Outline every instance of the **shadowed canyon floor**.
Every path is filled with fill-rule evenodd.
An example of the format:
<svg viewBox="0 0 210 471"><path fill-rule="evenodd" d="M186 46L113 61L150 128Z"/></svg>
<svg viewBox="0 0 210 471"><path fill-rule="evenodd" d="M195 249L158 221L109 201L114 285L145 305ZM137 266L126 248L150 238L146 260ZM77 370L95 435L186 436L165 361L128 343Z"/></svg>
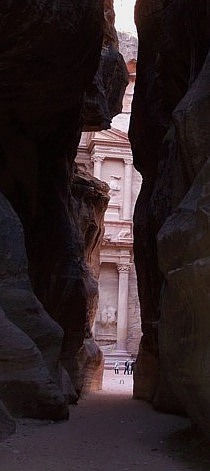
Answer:
<svg viewBox="0 0 210 471"><path fill-rule="evenodd" d="M119 375L114 375L114 371L105 371L102 391L91 395L80 401L78 406L70 406L70 421L61 423L43 422L31 420L23 420L19 421L16 434L0 444L0 471L147 471L180 471L184 470L209 471L210 467L210 460L205 447L197 435L195 436L190 427L190 420L156 412L151 406L143 402L132 400L132 376L124 376L122 371Z"/></svg>

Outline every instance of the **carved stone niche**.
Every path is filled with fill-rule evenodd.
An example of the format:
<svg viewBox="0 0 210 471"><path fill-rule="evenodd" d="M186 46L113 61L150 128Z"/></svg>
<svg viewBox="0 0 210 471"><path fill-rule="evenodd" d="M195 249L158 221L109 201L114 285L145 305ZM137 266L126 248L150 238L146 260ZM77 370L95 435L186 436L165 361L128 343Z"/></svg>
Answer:
<svg viewBox="0 0 210 471"><path fill-rule="evenodd" d="M109 304L105 304L99 314L99 318L97 322L97 332L96 330L97 340L100 345L107 345L112 344L116 342L117 330L117 309L113 306Z"/></svg>
<svg viewBox="0 0 210 471"><path fill-rule="evenodd" d="M115 326L117 322L117 318L116 316L117 312L115 308L113 306L109 305L105 305L101 312L100 322L103 327L107 328L110 326Z"/></svg>

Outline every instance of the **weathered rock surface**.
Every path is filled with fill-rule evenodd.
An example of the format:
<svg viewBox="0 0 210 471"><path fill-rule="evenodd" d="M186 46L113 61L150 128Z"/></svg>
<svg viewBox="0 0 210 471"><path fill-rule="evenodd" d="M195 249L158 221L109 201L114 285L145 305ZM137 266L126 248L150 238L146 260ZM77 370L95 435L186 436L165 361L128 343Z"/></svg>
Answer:
<svg viewBox="0 0 210 471"><path fill-rule="evenodd" d="M76 354L75 360L74 377L75 387L79 394L84 394L91 390L100 389L102 381L103 365L103 355L93 338L91 330L96 314L98 302L98 282L100 259L100 246L102 242L104 232L103 217L108 204L109 198L108 194L109 188L107 184L98 180L91 175L84 174L81 169L75 172L73 182L72 191L72 195L74 202L74 215L79 232L78 239L83 246L84 259L83 262L83 276L86 280L86 302L84 308L84 316L85 320L84 329L84 340L82 345ZM66 342L67 350L64 357L69 358L68 349L72 341L71 336L69 336L69 341ZM79 325L78 333L81 332L81 325Z"/></svg>
<svg viewBox="0 0 210 471"><path fill-rule="evenodd" d="M83 344L76 357L77 367L75 369L76 373L75 382L75 387L79 394L83 396L92 391L97 391L102 389L103 374L104 364L104 360L103 355L98 345L95 341L91 335L85 338Z"/></svg>
<svg viewBox="0 0 210 471"><path fill-rule="evenodd" d="M4 405L2 401L0 401L0 441L4 440L5 439L16 431L16 424L14 418L10 415L8 411Z"/></svg>
<svg viewBox="0 0 210 471"><path fill-rule="evenodd" d="M159 96L156 97L156 85L155 81L157 56L160 48L160 22L162 11L158 2L137 1L135 15L138 28L139 42L136 83L133 101L129 136L132 147L134 166L143 176L141 191L136 203L134 215L134 255L136 267L141 308L142 329L143 335L141 343L143 354L139 359L141 374L138 389L136 384L134 390L136 397L152 400L157 389L158 357L157 322L159 318L159 298L162 281L162 276L158 266L157 258L156 235L169 212L168 205L170 201L167 195L170 185L169 176L167 176L166 185L161 188L162 192L154 202L153 192L156 182L159 153L159 145L166 131L166 126L169 121L170 111L162 116L162 97L161 106L161 115L159 111ZM145 397L145 384L147 385Z"/></svg>
<svg viewBox="0 0 210 471"><path fill-rule="evenodd" d="M1 319L0 324L1 351L0 360L0 398L8 408L15 415L40 418L62 419L68 417L68 409L59 386L58 362L60 354L63 335L62 329L48 315L34 294L28 277L27 262L22 226L17 216L9 203L4 196L0 194L0 282L0 315Z"/></svg>
<svg viewBox="0 0 210 471"><path fill-rule="evenodd" d="M92 389L93 382L100 386L102 356L91 336L91 328L97 303L97 276L98 248L102 235L103 215L107 202L107 189L96 182L77 175L73 164L84 123L84 96L97 72L103 82L103 103L109 113L109 118L120 110L121 100L126 83L125 66L117 49L117 37L114 28L113 0L90 0L48 1L17 0L5 1L1 4L0 51L1 76L0 81L0 189L7 199L1 198L1 214L6 232L0 232L0 305L6 313L2 320L11 332L12 345L5 344L6 356L9 348L12 353L8 379L2 376L1 398L15 414L37 417L50 416L58 419L66 416L66 399L76 401L84 386L85 379ZM95 110L91 116L91 127L106 127L104 111L99 119ZM20 220L23 226L29 266L30 282L27 273L27 261L23 246L23 236ZM13 381L17 391L24 390L23 396L18 393L18 403L15 407ZM14 356L17 351L17 367L22 370L18 384ZM102 103L95 90L91 99ZM61 362L66 369L62 369L58 362L62 342ZM90 380L92 370L96 371L96 380ZM8 200L17 214L13 213ZM26 406L23 411L24 397Z"/></svg>
<svg viewBox="0 0 210 471"><path fill-rule="evenodd" d="M179 401L178 409L186 411L208 436L210 436L209 399L210 388L209 379L209 352L208 337L210 328L209 315L209 258L210 254L208 220L209 192L209 167L210 91L209 34L210 4L208 0L199 2L153 1L140 0L136 5L136 19L140 41L137 77L130 130L135 166L143 174L143 185L135 210L135 254L141 303L143 337L141 347L144 352L143 357L139 353L138 366L143 378L145 369L147 378L150 382L150 394L145 397L166 410L175 411L175 400ZM143 382L136 385L135 396L144 398L145 394ZM161 373L157 395L157 370ZM172 392L167 395L167 384ZM144 357L154 360L144 362Z"/></svg>
<svg viewBox="0 0 210 471"><path fill-rule="evenodd" d="M82 114L84 93L96 73L100 56L103 37L103 1L56 1L50 2L25 0L21 2L14 0L3 2L1 6L1 26L0 30L1 44L0 59L1 67L0 92L0 188L18 214L24 227L32 285L40 299L53 317L61 319L65 329L64 344L68 330L74 332L71 349L76 352L83 344L87 312L83 308L86 302L87 290L83 268L84 248L77 239L78 231L72 208L71 188L72 166L83 123ZM0 271L1 275L0 292L0 304L4 309L6 318L2 314L1 329L2 355L8 363L7 373L3 360L1 364L1 399L14 414L59 419L67 417L66 401L60 389L61 377L58 362L62 339L62 330L48 315L34 294L28 277L26 255L23 248L23 235L20 222L6 200L1 197L1 218L5 225L0 236ZM8 331L8 336L4 337L4 326Z"/></svg>
<svg viewBox="0 0 210 471"><path fill-rule="evenodd" d="M35 343L42 353L43 358L47 365L52 376L58 382L58 359L60 354L63 337L63 330L50 317L46 312L43 307L34 294L31 285L28 274L28 267L22 226L19 219L9 203L4 196L0 193L0 276L1 280L0 287L0 305L5 312L9 320L26 333Z"/></svg>
<svg viewBox="0 0 210 471"><path fill-rule="evenodd" d="M1 352L0 369L1 373L0 382L0 397L6 407L14 416L56 420L68 419L68 408L63 395L60 389L53 380L39 350L31 339L20 329L8 320L2 309L0 312L1 320Z"/></svg>
<svg viewBox="0 0 210 471"><path fill-rule="evenodd" d="M123 98L128 81L128 72L122 55L119 51L118 37L114 26L115 16L113 4L113 0L104 0L104 27L103 44L99 66L96 74L90 86L86 91L84 111L84 116L85 124L83 130L86 131L98 131L111 128L111 119L122 111L122 104Z"/></svg>

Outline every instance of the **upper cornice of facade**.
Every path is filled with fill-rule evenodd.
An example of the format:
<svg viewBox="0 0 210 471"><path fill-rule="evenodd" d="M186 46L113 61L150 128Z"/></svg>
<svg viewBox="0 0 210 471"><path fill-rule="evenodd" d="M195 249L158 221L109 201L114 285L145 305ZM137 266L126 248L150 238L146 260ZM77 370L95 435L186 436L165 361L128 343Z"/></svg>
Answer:
<svg viewBox="0 0 210 471"><path fill-rule="evenodd" d="M129 250L133 250L133 241L131 238L129 239L120 240L116 241L103 239L102 244L102 248L108 247L119 248L124 248Z"/></svg>
<svg viewBox="0 0 210 471"><path fill-rule="evenodd" d="M125 149L131 152L130 148L130 144L128 139L127 134L122 131L114 129L111 129L106 131L102 131L99 133L96 132L94 136L90 139L88 147L90 153L97 149L102 149L108 148L110 152L110 148L121 149L119 150Z"/></svg>
<svg viewBox="0 0 210 471"><path fill-rule="evenodd" d="M99 146L95 146L92 151L91 154L91 160L97 160L97 159L102 161L105 159L115 159L113 160L119 159L127 162L128 164L128 159L130 159L130 163L132 163L132 155L130 149L122 148L120 149L115 147L109 146L111 147L106 146L106 147Z"/></svg>
<svg viewBox="0 0 210 471"><path fill-rule="evenodd" d="M96 147L101 149L105 148L109 149L113 147L121 149L127 149L130 153L130 145L127 134L124 132L114 128L109 129L111 130L106 130L98 132L91 132L83 133L79 146L79 150L80 149L84 151L87 150L91 155Z"/></svg>

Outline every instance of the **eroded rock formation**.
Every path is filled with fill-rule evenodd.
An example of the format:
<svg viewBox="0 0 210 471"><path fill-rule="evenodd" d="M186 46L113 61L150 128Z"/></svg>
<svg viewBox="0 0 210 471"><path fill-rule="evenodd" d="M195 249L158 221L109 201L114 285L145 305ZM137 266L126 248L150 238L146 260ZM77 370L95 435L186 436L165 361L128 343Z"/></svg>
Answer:
<svg viewBox="0 0 210 471"><path fill-rule="evenodd" d="M122 104L123 98L128 81L128 72L122 55L119 51L118 37L114 27L115 19L115 15L113 5L113 0L104 0L104 31L102 51L98 69L94 78L91 84L86 91L84 110L84 119L85 123L83 129L85 131L98 131L111 128L111 119L122 111Z"/></svg>
<svg viewBox="0 0 210 471"><path fill-rule="evenodd" d="M80 291L72 290L74 298L71 303L74 308L74 318L77 322L70 331L70 324L65 336L62 357L62 362L70 374L79 395L93 389L92 382L96 386L97 381L100 388L102 380L102 370L103 358L102 353L93 338L91 330L96 314L98 301L98 287L99 265L100 245L102 242L104 230L103 221L103 217L108 204L109 197L108 194L109 188L107 184L98 180L89 174L85 174L75 169L72 186L72 199L73 203L72 212L75 222L75 227L77 231L77 239L80 243L82 259L81 260L81 270ZM78 337L82 337L82 344L78 347ZM71 349L75 338L75 351ZM81 302L81 293L83 296L83 305ZM65 323L63 327L65 330Z"/></svg>
<svg viewBox="0 0 210 471"><path fill-rule="evenodd" d="M59 388L58 360L60 355L63 333L61 328L52 320L34 294L29 280L26 254L22 227L20 221L5 197L1 193L0 198L0 275L1 279L0 290L1 307L0 312L1 345L0 368L1 373L0 380L0 397L11 412L22 416L35 417L64 418L68 416L68 412L64 397Z"/></svg>
<svg viewBox="0 0 210 471"><path fill-rule="evenodd" d="M104 33L104 6L102 0L37 1L27 0L4 0L1 6L1 24L0 31L1 43L0 60L1 66L0 89L0 212L1 219L0 240L0 279L1 336L8 332L1 344L1 357L9 364L6 372L4 360L0 361L0 397L14 415L59 419L66 418L68 414L67 399L76 400L83 387L83 381L89 374L89 364L99 367L102 361L101 354L92 340L90 329L97 300L97 288L96 273L89 268L97 254L97 246L100 242L103 212L107 203L107 189L96 182L77 175L73 164L84 123L84 96L97 72L103 40L109 45L109 34ZM0 435L14 431L14 424L3 408L0 417ZM118 88L116 98L118 105L125 86L123 62L117 66ZM111 64L121 60L116 50ZM113 15L113 1L108 6ZM109 83L105 90L108 102ZM28 262L24 245L23 226ZM60 366L59 357L66 369ZM110 30L114 32L112 20ZM19 375L17 379L16 364Z"/></svg>
<svg viewBox="0 0 210 471"><path fill-rule="evenodd" d="M210 106L210 64L209 57L210 35L209 30L210 4L208 0L197 1L151 0L141 0L136 3L135 14L139 37L139 53L136 84L130 129L130 134L135 166L143 176L142 189L137 202L134 216L135 254L141 304L143 338L140 346L134 390L134 396L154 401L157 406L172 412L180 410L187 412L209 437L210 433L209 400L210 387L209 380L209 346L208 337L210 329L209 310L209 281L210 277L209 254L209 192Z"/></svg>

